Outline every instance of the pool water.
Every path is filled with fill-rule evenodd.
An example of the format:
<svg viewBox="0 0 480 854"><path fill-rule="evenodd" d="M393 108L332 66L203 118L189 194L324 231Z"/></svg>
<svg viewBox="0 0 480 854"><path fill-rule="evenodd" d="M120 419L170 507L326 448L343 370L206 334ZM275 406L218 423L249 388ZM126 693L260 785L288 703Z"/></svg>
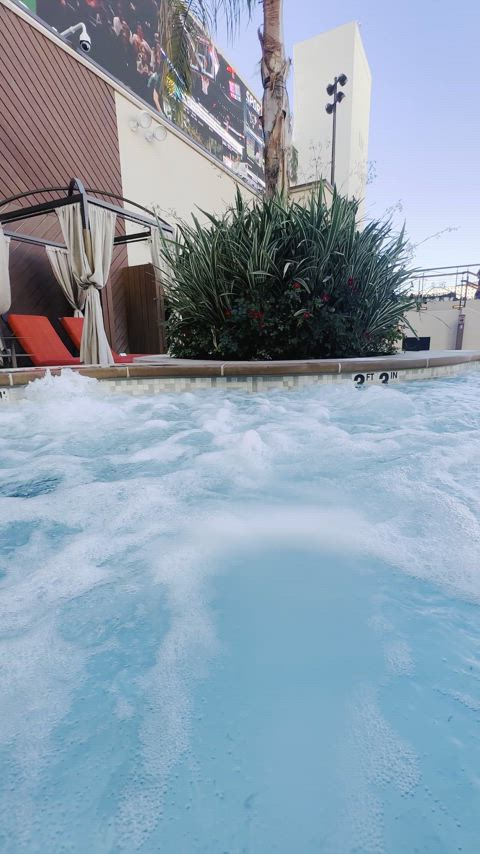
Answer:
<svg viewBox="0 0 480 854"><path fill-rule="evenodd" d="M252 395L214 391L140 398L105 396L100 383L68 373L31 384L26 399L0 410L0 852L160 852L164 854L384 854L477 852L480 831L480 376L357 390L346 385Z"/></svg>

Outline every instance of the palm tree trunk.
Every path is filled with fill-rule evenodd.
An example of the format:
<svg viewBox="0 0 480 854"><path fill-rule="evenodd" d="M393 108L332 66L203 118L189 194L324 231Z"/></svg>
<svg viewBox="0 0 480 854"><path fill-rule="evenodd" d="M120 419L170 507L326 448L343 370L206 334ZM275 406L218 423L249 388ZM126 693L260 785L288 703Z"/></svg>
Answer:
<svg viewBox="0 0 480 854"><path fill-rule="evenodd" d="M266 196L271 199L275 194L287 195L288 191L289 116L289 109L286 85L290 64L285 55L283 36L283 0L263 0L263 10L264 16L263 31L259 31L259 37L262 49L261 71L263 87L263 125L265 144L264 158L265 168Z"/></svg>

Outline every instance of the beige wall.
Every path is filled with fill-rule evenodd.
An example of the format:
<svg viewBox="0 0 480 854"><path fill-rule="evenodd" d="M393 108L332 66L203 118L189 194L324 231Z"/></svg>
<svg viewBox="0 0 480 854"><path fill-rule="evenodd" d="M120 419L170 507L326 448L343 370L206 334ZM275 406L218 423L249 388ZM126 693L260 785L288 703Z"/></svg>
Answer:
<svg viewBox="0 0 480 854"><path fill-rule="evenodd" d="M465 323L463 343L463 349L480 349L480 300L468 300L465 309Z"/></svg>
<svg viewBox="0 0 480 854"><path fill-rule="evenodd" d="M308 202L312 193L317 191L318 186L318 182L313 181L308 183L296 185L290 188L290 199L298 204L303 205ZM330 184L324 183L324 188L325 198L329 207L331 202L333 194Z"/></svg>
<svg viewBox="0 0 480 854"><path fill-rule="evenodd" d="M196 147L182 136L175 133L167 123L163 123L158 115L138 107L128 98L117 91L115 95L116 103L123 195L149 208L156 206L160 216L173 224L179 219L190 221L193 212L202 219L199 207L211 213L221 214L234 199L238 185L245 199L255 199L255 193L218 162ZM138 120L142 111L152 116L151 130L156 127L165 129L160 133L166 137L161 141L147 141L144 130L132 131L130 123ZM144 244L133 244L128 247L130 265L148 262L148 250Z"/></svg>
<svg viewBox="0 0 480 854"><path fill-rule="evenodd" d="M115 94L123 195L149 208L155 207L162 218L174 225L179 219L189 221L193 212L201 219L205 219L199 208L211 213L222 214L234 200L238 186L246 200L256 199L256 193L221 164L176 132L155 113L140 106L117 90ZM139 242L128 247L130 266L150 261L148 246ZM147 114L153 119L148 131L158 128L161 139L148 141L145 136L145 130L140 127L133 131L131 125L139 121L142 114ZM302 204L316 186L315 182L292 187L291 198ZM325 190L328 199L332 197L332 190L327 183ZM133 224L130 231L139 230Z"/></svg>
<svg viewBox="0 0 480 854"><path fill-rule="evenodd" d="M436 302L428 302L424 309L419 312L415 310L407 313L406 317L420 337L427 336L431 338L430 349L455 349L459 310L453 306L458 305L452 301ZM480 300L468 300L464 309L465 319L463 342L463 349L480 349Z"/></svg>

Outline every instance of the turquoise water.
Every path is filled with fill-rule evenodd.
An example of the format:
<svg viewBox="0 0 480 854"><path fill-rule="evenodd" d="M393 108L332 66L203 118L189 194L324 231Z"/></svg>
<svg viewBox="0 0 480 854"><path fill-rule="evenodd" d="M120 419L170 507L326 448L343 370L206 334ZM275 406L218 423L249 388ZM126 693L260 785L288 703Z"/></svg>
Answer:
<svg viewBox="0 0 480 854"><path fill-rule="evenodd" d="M411 854L471 854L478 851L480 786L480 377L364 389L336 386L264 395L214 392L141 398L105 398L98 383L66 373L31 385L26 401L0 407L0 851L5 852L160 852L164 854Z"/></svg>

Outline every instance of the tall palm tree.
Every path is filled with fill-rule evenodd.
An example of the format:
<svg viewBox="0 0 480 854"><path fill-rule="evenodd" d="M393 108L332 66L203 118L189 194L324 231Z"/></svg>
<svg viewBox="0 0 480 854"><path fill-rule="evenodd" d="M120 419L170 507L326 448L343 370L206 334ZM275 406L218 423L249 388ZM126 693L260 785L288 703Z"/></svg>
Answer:
<svg viewBox="0 0 480 854"><path fill-rule="evenodd" d="M263 30L258 31L262 51L261 72L263 87L263 128L265 145L264 154L266 193L267 198L271 198L276 194L287 195L288 189L289 122L290 122L288 97L286 86L290 63L285 54L283 34L283 0L261 0L263 7Z"/></svg>
<svg viewBox="0 0 480 854"><path fill-rule="evenodd" d="M164 54L174 64L182 89L188 93L191 83L191 62L194 42L195 18L207 32L215 28L218 15L223 13L230 34L234 36L243 12L250 16L254 6L260 2L263 7L263 26L258 32L261 48L261 74L263 86L263 102L262 113L264 140L265 193L268 199L277 194L286 195L288 191L289 107L286 86L290 63L286 57L283 38L283 0L161 0L159 17L159 41ZM163 67L163 86L165 90L171 71L167 60Z"/></svg>

